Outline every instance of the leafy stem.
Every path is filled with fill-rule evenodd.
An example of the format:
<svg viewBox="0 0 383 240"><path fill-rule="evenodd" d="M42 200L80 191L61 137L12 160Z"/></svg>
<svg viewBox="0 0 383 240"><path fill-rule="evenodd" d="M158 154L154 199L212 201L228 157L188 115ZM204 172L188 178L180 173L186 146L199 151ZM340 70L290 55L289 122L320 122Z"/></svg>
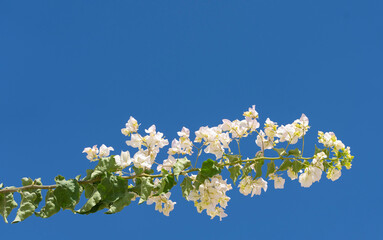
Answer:
<svg viewBox="0 0 383 240"><path fill-rule="evenodd" d="M21 187L11 187L3 189L0 189L0 194L4 194L22 191L29 190L44 189L48 190L57 188L57 185L35 185L31 184L33 185L29 185ZM219 164L220 167L231 166L250 162L254 162L262 160L293 160L300 161L294 157L268 157L260 156L262 157L251 158L253 159L240 160L232 162ZM132 179L141 178L139 177L159 178L164 177L164 174L153 174L141 173L141 174L129 176L123 176L122 178L127 180ZM96 183L101 181L101 176L96 178L82 181L80 180L76 181L81 185L92 183ZM180 175L187 175L187 173L196 172L200 172L202 168L194 168L196 167L186 170L180 171ZM308 158L302 158L304 157L298 159L307 160L313 159L312 157Z"/></svg>

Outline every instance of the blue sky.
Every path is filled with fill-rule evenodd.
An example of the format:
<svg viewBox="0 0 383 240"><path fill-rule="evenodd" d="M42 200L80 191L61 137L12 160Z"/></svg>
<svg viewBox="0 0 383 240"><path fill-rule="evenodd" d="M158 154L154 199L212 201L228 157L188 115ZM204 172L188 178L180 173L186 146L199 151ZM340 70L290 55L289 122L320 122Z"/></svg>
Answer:
<svg viewBox="0 0 383 240"><path fill-rule="evenodd" d="M244 110L255 103L262 123L268 117L280 124L290 123L304 113L308 116L312 127L307 135L305 152L312 153L318 130L334 132L352 151L355 156L352 169L344 172L338 181L332 182L324 178L309 189L301 188L296 181L287 180L283 191L271 188L260 196L252 198L241 195L235 188L227 194L232 198L227 209L228 217L220 221L198 213L192 203L182 199L179 187L173 190L172 199L178 203L168 218L154 210L154 206L132 204L116 215L95 214L88 216L74 215L67 210L47 219L32 217L20 224L10 225L0 224L1 236L18 238L34 236L57 239L118 237L169 239L243 239L258 238L281 239L381 239L383 235L381 216L383 212L381 139L383 60L383 3L379 1L205 1L0 1L0 144L1 148L0 183L19 186L21 177L41 178L44 184L52 184L55 176L60 174L69 178L84 173L86 169L94 167L81 152L84 147L104 144L111 145L119 152L127 148L120 130L132 114L147 129L152 123L171 140L182 127L186 126L193 132L203 125L215 126L224 118L233 119L240 118ZM254 154L258 149L252 135L243 146L244 152Z"/></svg>

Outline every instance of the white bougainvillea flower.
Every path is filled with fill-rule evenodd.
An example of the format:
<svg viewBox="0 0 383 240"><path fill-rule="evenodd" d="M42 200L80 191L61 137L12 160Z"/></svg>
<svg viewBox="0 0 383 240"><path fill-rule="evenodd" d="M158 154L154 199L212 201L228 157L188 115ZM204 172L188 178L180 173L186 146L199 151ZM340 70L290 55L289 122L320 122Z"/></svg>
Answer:
<svg viewBox="0 0 383 240"><path fill-rule="evenodd" d="M171 155L169 155L168 158L163 161L163 164L159 164L157 167L157 171L161 172L162 169L167 170L165 171L171 172L172 169L174 165L177 161L177 159L176 159Z"/></svg>
<svg viewBox="0 0 383 240"><path fill-rule="evenodd" d="M294 124L298 133L299 137L300 138L304 136L310 127L308 124L309 124L309 120L305 114L302 114L300 119L299 120L295 120L293 124Z"/></svg>
<svg viewBox="0 0 383 240"><path fill-rule="evenodd" d="M145 152L143 151L138 151L134 156L132 161L135 167L137 168L150 169L152 165L151 157Z"/></svg>
<svg viewBox="0 0 383 240"><path fill-rule="evenodd" d="M206 213L213 218L216 216L220 216L220 218L227 216L223 211L223 208L226 208L227 204L230 199L226 194L227 191L232 189L231 184L227 184L226 180L223 180L221 175L215 175L210 179L206 179L203 184L200 185L198 189L195 189L191 191L187 199L190 201L194 201L194 203L199 213L206 209Z"/></svg>
<svg viewBox="0 0 383 240"><path fill-rule="evenodd" d="M247 127L251 134L253 132L258 128L259 128L260 124L259 123L255 118L253 119L248 118L246 119L247 125Z"/></svg>
<svg viewBox="0 0 383 240"><path fill-rule="evenodd" d="M131 160L129 151L124 152L122 151L121 150L121 155L118 155L114 156L115 161L117 165L121 167L123 169L127 167L132 163L132 158Z"/></svg>
<svg viewBox="0 0 383 240"><path fill-rule="evenodd" d="M223 132L221 127L214 127L210 128L206 126L207 127L202 127L197 131L195 132L196 136L195 142L200 142L204 141L206 146L205 150L204 148L205 153L210 153L216 155L217 159L221 158L226 149L230 149L229 146L230 141L231 143L231 138L227 132Z"/></svg>
<svg viewBox="0 0 383 240"><path fill-rule="evenodd" d="M170 155L179 154L184 155L182 154L187 154L191 155L192 153L192 149L193 145L189 138L184 135L181 138L180 136L180 140L175 139L172 141L171 148L168 149L168 154ZM179 131L178 133L180 133Z"/></svg>
<svg viewBox="0 0 383 240"><path fill-rule="evenodd" d="M91 161L96 161L98 157L99 149L98 151L97 145L94 145L92 148L88 147L84 149L82 153L87 153L87 158Z"/></svg>
<svg viewBox="0 0 383 240"><path fill-rule="evenodd" d="M272 149L274 146L275 145L273 139L268 137L269 138L265 139L265 134L261 129L260 131L255 142L261 149L263 152L266 149Z"/></svg>
<svg viewBox="0 0 383 240"><path fill-rule="evenodd" d="M140 149L143 143L143 139L141 135L139 134L132 134L131 136L131 140L126 141L126 143L127 145L132 147L134 148L138 148Z"/></svg>
<svg viewBox="0 0 383 240"><path fill-rule="evenodd" d="M81 153L87 153L87 158L91 161L96 158L97 158L98 152L97 144L96 146L95 144L92 148L88 147L84 148L83 152Z"/></svg>
<svg viewBox="0 0 383 240"><path fill-rule="evenodd" d="M284 142L286 141L291 143L289 144L293 144L297 143L298 140L300 135L299 130L298 132L296 128L293 124L289 124L285 126L284 125L280 126L277 130L277 137L280 138L280 142Z"/></svg>
<svg viewBox="0 0 383 240"><path fill-rule="evenodd" d="M334 169L332 175L330 179L333 181L335 181L340 178L341 174L341 171L337 169Z"/></svg>
<svg viewBox="0 0 383 240"><path fill-rule="evenodd" d="M183 127L181 131L177 132L178 136L182 139L191 137L190 136L190 130L188 128L184 127Z"/></svg>
<svg viewBox="0 0 383 240"><path fill-rule="evenodd" d="M158 148L162 148L167 145L169 144L168 140L163 138L163 133L159 132L156 132L156 126L154 125L153 124L150 128L145 130L145 132L150 134L144 137L144 141L146 142L148 148L153 148L151 149Z"/></svg>
<svg viewBox="0 0 383 240"><path fill-rule="evenodd" d="M334 133L333 132L329 132L323 133L322 131L318 131L318 142L323 144L326 147L333 147L337 139Z"/></svg>
<svg viewBox="0 0 383 240"><path fill-rule="evenodd" d="M271 174L269 175L270 179L274 180L274 188L277 189L283 189L284 187L285 181L286 180L281 177L275 174Z"/></svg>
<svg viewBox="0 0 383 240"><path fill-rule="evenodd" d="M253 190L251 195L253 198L254 194L256 195L260 195L261 193L262 188L265 192L267 189L267 183L263 178L259 178L255 180L254 181Z"/></svg>
<svg viewBox="0 0 383 240"><path fill-rule="evenodd" d="M327 157L327 156L324 152L320 152L316 154L315 154L312 162L312 166L314 166L318 168L322 171L324 170L323 159L324 161Z"/></svg>
<svg viewBox="0 0 383 240"><path fill-rule="evenodd" d="M126 128L121 129L122 134L124 134L126 136L130 135L130 134L138 131L139 125L136 119L135 119L131 116L127 123L126 124Z"/></svg>
<svg viewBox="0 0 383 240"><path fill-rule="evenodd" d="M222 132L223 131L228 131L233 139L238 139L243 137L247 137L249 133L248 131L254 131L258 126L259 128L259 123L254 119L249 119L249 121L243 120L241 121L237 120L231 121L226 119L222 119L223 123L217 127L220 128Z"/></svg>
<svg viewBox="0 0 383 240"><path fill-rule="evenodd" d="M278 128L276 134L277 132L276 136L280 138L280 142L288 141L291 144L296 144L298 140L304 136L310 127L309 124L308 126L309 121L305 114L302 114L301 118L296 120L291 124L283 125Z"/></svg>
<svg viewBox="0 0 383 240"><path fill-rule="evenodd" d="M107 146L103 144L100 148L99 151L99 156L100 158L104 157L108 157L110 155L110 151L114 151L113 147L107 147Z"/></svg>
<svg viewBox="0 0 383 240"><path fill-rule="evenodd" d="M261 190L267 191L267 182L262 178L260 178L253 180L254 179L250 176L245 176L247 177L243 178L238 186L240 189L239 191L246 196L251 193L251 197L253 197L255 195L259 195L261 194Z"/></svg>
<svg viewBox="0 0 383 240"><path fill-rule="evenodd" d="M176 139L175 139L172 141L171 148L168 149L168 154L171 155L178 154L182 154L182 150L181 143Z"/></svg>
<svg viewBox="0 0 383 240"><path fill-rule="evenodd" d="M337 140L334 142L334 147L336 151L343 150L345 149L345 145L341 142L343 141Z"/></svg>
<svg viewBox="0 0 383 240"><path fill-rule="evenodd" d="M247 110L249 111L244 112L243 115L244 116L250 118L258 118L258 114L255 110L255 105L251 105L253 106Z"/></svg>
<svg viewBox="0 0 383 240"><path fill-rule="evenodd" d="M174 153L183 154L187 154L192 155L193 151L192 152L193 144L189 137L190 137L190 131L188 128L184 127L183 127L181 131L177 132L178 136L180 137L178 142L175 142L175 149L178 149L178 151ZM174 148L173 145L173 141L172 144L172 148Z"/></svg>
<svg viewBox="0 0 383 240"><path fill-rule="evenodd" d="M341 170L338 170L337 168L331 167L333 168L329 168L327 174L327 178L333 180L331 181L335 181L340 178L341 174Z"/></svg>
<svg viewBox="0 0 383 240"><path fill-rule="evenodd" d="M310 166L304 169L306 170L299 176L299 182L300 182L302 187L306 187L307 188L311 186L312 184L313 183L320 180L321 178L322 173L322 169L319 168L315 166Z"/></svg>
<svg viewBox="0 0 383 240"><path fill-rule="evenodd" d="M169 192L167 193L161 193L160 195L156 196L150 196L147 201L147 204L150 205L154 203L155 203L155 210L156 210L163 213L165 216L169 216L170 211L172 211L176 202L169 200L171 193Z"/></svg>
<svg viewBox="0 0 383 240"><path fill-rule="evenodd" d="M211 218L212 219L216 216L217 216L221 219L219 220L222 221L222 218L229 216L224 212L224 208L218 207L216 207L213 212L211 209L207 209L207 216L208 214Z"/></svg>
<svg viewBox="0 0 383 240"><path fill-rule="evenodd" d="M278 126L277 123L272 121L268 118L266 120L264 129L267 136L271 138L275 138L273 137L277 136L277 130Z"/></svg>
<svg viewBox="0 0 383 240"><path fill-rule="evenodd" d="M288 168L287 172L288 176L291 180L294 180L298 178L298 174L294 172L292 168L290 168L292 167Z"/></svg>
<svg viewBox="0 0 383 240"><path fill-rule="evenodd" d="M155 135L156 133L156 127L154 124L147 129L145 129L145 132L150 135Z"/></svg>

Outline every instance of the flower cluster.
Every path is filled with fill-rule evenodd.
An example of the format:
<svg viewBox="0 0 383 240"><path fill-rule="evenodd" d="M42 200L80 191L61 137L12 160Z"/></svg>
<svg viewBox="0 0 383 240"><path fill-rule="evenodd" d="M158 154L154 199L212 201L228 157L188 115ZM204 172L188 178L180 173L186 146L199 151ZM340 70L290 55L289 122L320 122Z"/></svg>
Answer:
<svg viewBox="0 0 383 240"><path fill-rule="evenodd" d="M322 172L324 169L323 162L327 157L327 156L324 152L320 152L314 156L314 158L312 162L309 166L305 168L305 170L299 177L299 183L300 181L302 187L309 187L315 182L320 180L321 178Z"/></svg>
<svg viewBox="0 0 383 240"><path fill-rule="evenodd" d="M286 141L290 143L288 144L296 144L298 140L304 136L310 127L309 126L309 121L305 114L302 114L301 118L296 120L291 124L284 125L280 126L277 130L277 134L276 134L279 139L280 142L284 142Z"/></svg>
<svg viewBox="0 0 383 240"><path fill-rule="evenodd" d="M278 140L274 140L274 139L277 135L277 127L278 127L277 123L274 122L267 118L265 123L264 126L265 126L264 129L265 131L260 130L258 135L256 139L256 144L261 148L261 152L263 153L265 149L272 149L278 142Z"/></svg>
<svg viewBox="0 0 383 240"><path fill-rule="evenodd" d="M196 138L195 137L195 142L199 143L203 141L204 141L203 145L206 146L204 151L206 152L204 153L210 153L215 155L217 159L221 158L223 155L225 151L225 149L230 149L229 146L231 139L228 133L223 131L222 127L214 127L210 128L206 126L205 127L201 127L198 131L195 132Z"/></svg>
<svg viewBox="0 0 383 240"><path fill-rule="evenodd" d="M165 216L169 216L170 211L172 211L176 202L169 200L171 193L169 192L167 193L161 193L160 195L156 196L152 196L148 198L147 203L149 205L155 203L155 210L156 210L163 213Z"/></svg>
<svg viewBox="0 0 383 240"><path fill-rule="evenodd" d="M325 147L329 148L333 148L333 149L336 153L340 151L342 151L346 153L349 158L351 158L350 153L350 148L345 146L342 142L343 141L338 140L334 133L332 132L328 132L324 133L321 131L319 131L318 134L318 142L323 144Z"/></svg>
<svg viewBox="0 0 383 240"><path fill-rule="evenodd" d="M221 175L216 175L210 179L206 179L198 188L191 191L187 199L190 201L194 201L194 203L199 213L206 209L206 213L212 218L216 216L220 217L220 219L227 216L227 215L224 211L230 198L226 194L227 191L232 189L231 184L227 184L226 180L223 180Z"/></svg>
<svg viewBox="0 0 383 240"><path fill-rule="evenodd" d="M193 154L192 147L193 149L193 144L189 137L190 137L190 131L188 128L184 127L183 126L182 130L177 133L179 137L179 140L175 139L172 141L171 148L169 148L168 153L169 154L168 158L163 161L163 164L159 164L157 167L157 171L162 171L160 170L164 169L170 173L172 168L176 162L176 157L175 159L174 155L191 155Z"/></svg>
<svg viewBox="0 0 383 240"><path fill-rule="evenodd" d="M274 188L277 189L282 189L284 188L285 180L285 179L281 177L274 173L272 174L269 175L269 176L271 180L274 180Z"/></svg>
<svg viewBox="0 0 383 240"><path fill-rule="evenodd" d="M122 134L124 134L126 136L130 135L130 134L138 131L139 125L136 119L131 116L127 123L126 124L126 128L121 129Z"/></svg>
<svg viewBox="0 0 383 240"><path fill-rule="evenodd" d="M107 146L103 144L100 148L99 150L95 144L92 148L88 147L83 150L83 153L87 153L87 158L91 161L96 161L100 158L107 157L110 155L110 151L114 151L113 147L105 147Z"/></svg>
<svg viewBox="0 0 383 240"><path fill-rule="evenodd" d="M155 203L155 209L167 216L174 208L175 203L169 199L171 194L168 189L172 187L172 181L180 176L187 180L184 186L180 184L187 200L194 202L198 212L205 210L207 214L213 218L217 216L221 219L227 216L225 209L230 198L225 193L233 187L217 173L225 167L229 170L234 183L240 175L239 192L245 195L260 195L262 191L267 191L268 183L261 177L260 170L265 160L272 160L268 166L266 177L274 181L274 189L283 189L285 182L283 171L287 171L287 176L292 180L298 179L302 187L308 188L315 182L320 181L323 172L327 173L327 178L336 181L341 175L342 167L351 168L352 157L350 151L350 147L346 147L332 132L318 132L318 142L324 145L323 149L316 148L315 153L312 157L303 157L298 148L289 152L288 147L302 139L304 145L304 136L310 128L309 120L305 114L290 124L279 125L267 117L263 129L259 129L258 115L254 105L243 113L244 119L237 119L233 120L223 119L221 124L212 127L202 126L195 133L195 143L199 143L201 147L196 147L192 142L189 129L185 127L177 133L178 138L173 140L167 152L168 156L162 163L155 161L161 149L170 144L162 133L157 131L155 124L145 130L146 136L138 133L139 123L131 116L125 126L120 132L131 139L125 143L138 151L131 157L130 151L121 151L120 155L113 156L116 163L120 168L116 173L123 177L122 169L134 165L134 171L139 170L139 175L135 172L129 173L129 179L143 176L148 177L153 171L153 164L157 164L157 171L161 173L150 179L146 184L151 185L145 196L136 195L147 201L149 205ZM238 152L241 138L249 137L253 133L257 133L254 140L260 151L252 158L244 158L231 152L230 144L235 140L238 144ZM205 169L200 168L188 168L192 165L185 155L193 155L194 146L197 150L197 161L202 152L215 155L216 159L205 165ZM95 161L109 156L113 148L102 145L99 150L96 145L83 149L90 161ZM199 182L196 174L189 176L189 172L201 171L213 173ZM269 158L265 156L265 150L276 150L279 157ZM285 147L277 149L275 145L286 142ZM256 179L249 173L253 170L257 173ZM275 166L276 160L282 160L282 165ZM140 186L144 191L146 186Z"/></svg>
<svg viewBox="0 0 383 240"><path fill-rule="evenodd" d="M323 133L322 131L318 131L318 142L323 144L327 148L331 150L336 155L337 159L332 159L331 163L328 167L327 173L327 177L333 181L337 180L341 175L341 171L343 165L346 169L350 169L352 165L351 163L353 158L354 158L351 154L350 147L348 146L346 147L340 139L339 141L333 132L329 132Z"/></svg>
<svg viewBox="0 0 383 240"><path fill-rule="evenodd" d="M267 191L267 186L268 188L267 182L262 178L254 179L250 176L246 176L246 177L242 179L238 187L239 187L240 194L241 193L246 196L250 194L251 192L251 197L253 197L255 195L259 195L261 194L261 190Z"/></svg>
<svg viewBox="0 0 383 240"><path fill-rule="evenodd" d="M136 168L150 169L154 162L161 148L168 145L168 140L163 138L163 133L155 131L157 126L153 125L149 128L144 131L148 134L143 137L138 132L134 133L130 132L131 134L131 140L126 141L126 144L134 148L138 148L138 152L135 153L132 160L133 163ZM129 121L127 124L128 125Z"/></svg>

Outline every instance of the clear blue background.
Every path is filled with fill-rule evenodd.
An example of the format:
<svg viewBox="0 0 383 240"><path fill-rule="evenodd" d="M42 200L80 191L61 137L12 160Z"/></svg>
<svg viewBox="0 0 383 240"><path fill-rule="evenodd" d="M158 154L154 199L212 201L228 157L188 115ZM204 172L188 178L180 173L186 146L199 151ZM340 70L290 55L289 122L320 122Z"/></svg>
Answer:
<svg viewBox="0 0 383 240"><path fill-rule="evenodd" d="M256 104L262 123L268 117L280 124L290 123L304 113L309 117L312 127L307 138L306 153L312 154L318 130L335 132L346 145L350 146L355 159L351 170L342 172L342 177L335 183L324 178L309 189L300 188L298 181L287 181L284 190L269 189L265 194L252 198L239 194L236 188L228 193L232 199L227 209L228 217L221 222L217 219L212 220L204 213L199 215L192 203L182 199L179 188L174 189L172 199L178 203L169 218L154 210L154 206L133 204L117 214L111 216L100 213L89 216L74 215L67 210L47 219L32 217L22 223L13 225L0 224L0 238L67 239L80 238L229 239L383 239L382 204L382 134L383 26L383 1L308 1L272 1L180 1L4 1L0 1L0 163L0 183L19 186L21 177L42 177L44 183L51 184L58 173L71 178L93 167L81 152L84 147L103 144L112 145L118 152L127 148L120 130L131 115L139 120L143 129L153 124L171 140L184 125L193 132L203 125L213 126L220 123L222 118L237 119L251 104ZM253 135L242 148L250 155L258 151Z"/></svg>

